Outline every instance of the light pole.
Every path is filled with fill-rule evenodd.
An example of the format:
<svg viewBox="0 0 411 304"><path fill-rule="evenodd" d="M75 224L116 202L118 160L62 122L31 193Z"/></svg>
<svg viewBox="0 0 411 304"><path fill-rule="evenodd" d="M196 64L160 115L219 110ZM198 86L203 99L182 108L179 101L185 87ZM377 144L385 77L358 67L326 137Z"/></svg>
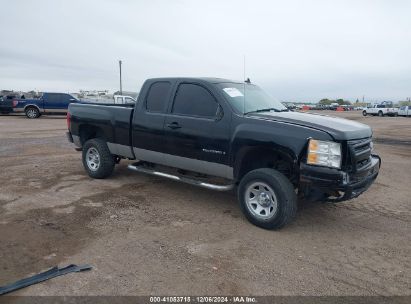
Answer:
<svg viewBox="0 0 411 304"><path fill-rule="evenodd" d="M122 62L123 61L119 60L119 64L120 78L120 95L122 95Z"/></svg>

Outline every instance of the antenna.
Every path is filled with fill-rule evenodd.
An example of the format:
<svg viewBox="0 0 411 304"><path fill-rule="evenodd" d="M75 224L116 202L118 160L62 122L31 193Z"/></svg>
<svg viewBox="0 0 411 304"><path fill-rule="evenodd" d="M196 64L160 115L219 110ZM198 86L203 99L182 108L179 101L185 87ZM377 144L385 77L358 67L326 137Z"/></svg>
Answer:
<svg viewBox="0 0 411 304"><path fill-rule="evenodd" d="M246 74L246 58L244 54L243 56L243 116L245 113L245 106L246 90L246 83L245 85L246 78L245 80Z"/></svg>

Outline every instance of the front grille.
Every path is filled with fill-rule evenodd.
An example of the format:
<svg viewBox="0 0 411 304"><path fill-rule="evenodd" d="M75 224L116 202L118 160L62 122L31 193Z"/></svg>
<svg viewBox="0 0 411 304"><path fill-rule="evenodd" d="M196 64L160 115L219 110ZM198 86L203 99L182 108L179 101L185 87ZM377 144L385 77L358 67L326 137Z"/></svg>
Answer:
<svg viewBox="0 0 411 304"><path fill-rule="evenodd" d="M367 168L371 163L371 149L372 151L371 143L372 141L370 137L365 139L354 140L348 141L348 147L350 155L351 161L351 165L354 172L361 171Z"/></svg>

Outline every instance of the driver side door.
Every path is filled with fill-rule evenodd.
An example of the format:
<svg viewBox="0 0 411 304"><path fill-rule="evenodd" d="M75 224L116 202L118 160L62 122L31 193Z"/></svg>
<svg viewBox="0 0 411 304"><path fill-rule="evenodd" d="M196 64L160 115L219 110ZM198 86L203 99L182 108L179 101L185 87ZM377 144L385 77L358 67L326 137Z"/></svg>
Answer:
<svg viewBox="0 0 411 304"><path fill-rule="evenodd" d="M175 167L196 172L228 178L232 178L232 168L228 166L228 159L230 120L228 115L224 115L223 109L209 88L202 84L182 82L178 86L175 93L173 101L166 116L164 125L166 162Z"/></svg>

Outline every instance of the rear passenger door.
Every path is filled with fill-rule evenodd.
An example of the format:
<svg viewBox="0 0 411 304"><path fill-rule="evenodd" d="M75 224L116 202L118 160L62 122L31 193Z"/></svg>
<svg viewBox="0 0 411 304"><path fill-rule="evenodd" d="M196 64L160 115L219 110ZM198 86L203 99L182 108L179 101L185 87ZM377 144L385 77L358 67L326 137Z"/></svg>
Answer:
<svg viewBox="0 0 411 304"><path fill-rule="evenodd" d="M164 81L154 81L143 86L143 91L140 95L135 110L132 123L132 143L134 153L137 159L155 163L164 164L165 161L162 153L165 144L164 131L164 123L167 109L174 83L171 81Z"/></svg>
<svg viewBox="0 0 411 304"><path fill-rule="evenodd" d="M71 101L72 97L71 95L59 93L47 93L44 97L44 108L46 112L63 113L67 112L68 106Z"/></svg>
<svg viewBox="0 0 411 304"><path fill-rule="evenodd" d="M197 172L229 178L232 178L232 170L227 166L228 162L229 132L229 115L224 115L223 107L219 103L211 89L200 83L187 83L183 82L178 85L174 98L165 121L164 129L166 141L165 146L163 150L166 154L166 159L169 164L176 167Z"/></svg>
<svg viewBox="0 0 411 304"><path fill-rule="evenodd" d="M59 95L61 94L55 93L45 93L43 96L43 105L45 112L57 112L57 111L59 108Z"/></svg>

